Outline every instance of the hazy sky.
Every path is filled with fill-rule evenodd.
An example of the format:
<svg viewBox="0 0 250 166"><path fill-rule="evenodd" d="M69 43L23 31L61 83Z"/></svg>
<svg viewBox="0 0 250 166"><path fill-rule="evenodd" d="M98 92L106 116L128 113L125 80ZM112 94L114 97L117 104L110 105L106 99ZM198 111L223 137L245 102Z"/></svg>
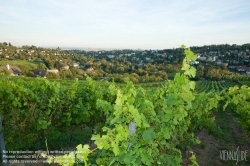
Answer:
<svg viewBox="0 0 250 166"><path fill-rule="evenodd" d="M178 47L184 44L188 46L200 46L212 44L239 44L250 43L250 0L191 0L193 1L183 0L2 0L0 7L0 42L10 42L14 45L19 46L25 45L71 47L123 48L160 49Z"/></svg>

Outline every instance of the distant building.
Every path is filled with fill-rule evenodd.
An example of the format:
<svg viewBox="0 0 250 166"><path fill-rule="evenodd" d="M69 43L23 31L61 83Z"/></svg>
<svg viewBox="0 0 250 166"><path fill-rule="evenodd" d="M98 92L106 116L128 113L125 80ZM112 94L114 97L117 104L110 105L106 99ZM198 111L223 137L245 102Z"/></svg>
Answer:
<svg viewBox="0 0 250 166"><path fill-rule="evenodd" d="M92 68L88 68L87 71L89 73L93 72L95 70Z"/></svg>
<svg viewBox="0 0 250 166"><path fill-rule="evenodd" d="M46 77L46 72L47 74L46 70L43 70L37 69L35 70L34 71L34 76L37 77Z"/></svg>
<svg viewBox="0 0 250 166"><path fill-rule="evenodd" d="M220 65L228 66L228 63L223 63Z"/></svg>
<svg viewBox="0 0 250 166"><path fill-rule="evenodd" d="M203 56L198 57L199 60L206 60L207 58Z"/></svg>
<svg viewBox="0 0 250 166"><path fill-rule="evenodd" d="M111 59L115 57L114 55L107 55L107 57Z"/></svg>
<svg viewBox="0 0 250 166"><path fill-rule="evenodd" d="M70 68L68 67L70 66L66 65L62 67L63 69L68 70Z"/></svg>
<svg viewBox="0 0 250 166"><path fill-rule="evenodd" d="M221 65L223 63L220 61L215 62L216 65Z"/></svg>
<svg viewBox="0 0 250 166"><path fill-rule="evenodd" d="M36 69L35 71L34 69L34 76L37 77L42 77L46 78L46 74L50 72L52 73L59 74L59 71L57 69L47 70Z"/></svg>
<svg viewBox="0 0 250 166"><path fill-rule="evenodd" d="M213 57L209 56L208 59L208 61L215 61L216 59L216 57Z"/></svg>
<svg viewBox="0 0 250 166"><path fill-rule="evenodd" d="M73 67L78 68L79 68L79 64L75 63L73 63Z"/></svg>
<svg viewBox="0 0 250 166"><path fill-rule="evenodd" d="M140 67L146 66L145 65L143 61L142 61L138 64L139 66Z"/></svg>
<svg viewBox="0 0 250 166"><path fill-rule="evenodd" d="M8 64L5 66L0 66L0 70L4 70L7 74L12 75L18 76L22 74L22 73L21 69L17 66L11 66Z"/></svg>
<svg viewBox="0 0 250 166"><path fill-rule="evenodd" d="M47 70L48 74L50 71L52 73L59 74L59 73L58 69L50 69L52 70Z"/></svg>
<svg viewBox="0 0 250 166"><path fill-rule="evenodd" d="M246 71L250 70L250 68L245 66L238 66L237 69L238 72L246 72Z"/></svg>

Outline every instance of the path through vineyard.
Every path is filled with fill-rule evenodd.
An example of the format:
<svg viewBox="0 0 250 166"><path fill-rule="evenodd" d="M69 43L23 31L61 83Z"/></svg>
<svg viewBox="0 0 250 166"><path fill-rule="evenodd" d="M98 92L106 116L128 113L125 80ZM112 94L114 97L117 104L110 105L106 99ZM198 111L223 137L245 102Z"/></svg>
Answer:
<svg viewBox="0 0 250 166"><path fill-rule="evenodd" d="M205 129L197 133L196 137L201 141L201 144L193 146L191 148L195 155L197 161L200 166L212 166L210 165L217 166L235 166L237 162L232 160L226 161L221 160L220 155L220 151L224 150L231 151L236 151L239 146L239 151L243 151L247 150L247 161L238 161L237 165L243 166L250 165L250 143L242 136L243 132L242 128L234 121L236 115L231 112L227 112L220 111L214 114L216 118L215 123L218 128L209 131ZM183 153L183 166L190 164L189 158L191 154L189 150Z"/></svg>

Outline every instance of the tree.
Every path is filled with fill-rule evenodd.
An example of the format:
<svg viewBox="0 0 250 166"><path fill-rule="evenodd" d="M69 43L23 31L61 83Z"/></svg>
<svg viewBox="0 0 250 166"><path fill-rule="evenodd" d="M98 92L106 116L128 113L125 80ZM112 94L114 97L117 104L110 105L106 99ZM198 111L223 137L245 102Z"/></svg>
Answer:
<svg viewBox="0 0 250 166"><path fill-rule="evenodd" d="M124 71L124 67L119 66L117 69L118 73L123 73Z"/></svg>
<svg viewBox="0 0 250 166"><path fill-rule="evenodd" d="M34 71L36 68L36 66L26 65L19 65L20 70L21 68L22 74L22 75L27 76L31 75L29 73Z"/></svg>
<svg viewBox="0 0 250 166"><path fill-rule="evenodd" d="M49 59L45 59L44 62L47 67L47 68L51 69L55 68L54 67L55 62L53 60Z"/></svg>
<svg viewBox="0 0 250 166"><path fill-rule="evenodd" d="M73 66L70 70L74 78L76 78L78 73L78 69L77 69L74 67Z"/></svg>
<svg viewBox="0 0 250 166"><path fill-rule="evenodd" d="M25 60L25 55L22 53L20 54L19 55L20 60Z"/></svg>
<svg viewBox="0 0 250 166"><path fill-rule="evenodd" d="M47 72L46 75L47 78L54 79L59 79L61 77L57 74L52 72Z"/></svg>
<svg viewBox="0 0 250 166"><path fill-rule="evenodd" d="M54 67L59 70L61 70L61 69L63 65L64 64L62 64L58 61L57 60L54 64Z"/></svg>
<svg viewBox="0 0 250 166"><path fill-rule="evenodd" d="M46 69L46 65L42 63L39 63L37 69L43 70Z"/></svg>
<svg viewBox="0 0 250 166"><path fill-rule="evenodd" d="M2 69L0 69L0 76L4 75L8 75L7 74L6 70Z"/></svg>
<svg viewBox="0 0 250 166"><path fill-rule="evenodd" d="M67 78L73 78L73 75L70 70L66 70L64 69L60 71L60 77L64 79Z"/></svg>
<svg viewBox="0 0 250 166"><path fill-rule="evenodd" d="M198 66L197 69L196 78L198 79L202 79L204 76L204 70L205 70L203 66Z"/></svg>

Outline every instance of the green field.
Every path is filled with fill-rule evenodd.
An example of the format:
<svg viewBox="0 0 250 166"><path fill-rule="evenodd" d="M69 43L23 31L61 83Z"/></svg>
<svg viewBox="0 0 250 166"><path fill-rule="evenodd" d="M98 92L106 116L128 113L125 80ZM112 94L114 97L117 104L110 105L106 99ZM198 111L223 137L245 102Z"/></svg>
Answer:
<svg viewBox="0 0 250 166"><path fill-rule="evenodd" d="M240 86L245 85L250 86L250 81L241 81L237 82L233 81L196 81L196 84L195 91L199 93L203 92L216 91L220 91L227 88L236 86L236 85ZM136 83L135 86L136 87L138 88L141 87L145 89L156 89L161 87L165 85L163 84L166 84L166 81L162 81L160 82L154 82L140 83ZM69 86L74 83L74 80L70 79L66 80L60 79L49 79L49 81L59 83L66 86ZM28 81L35 79L34 77L9 77L9 79L13 80L18 79L22 79ZM103 80L99 80L95 82L100 86L103 86ZM122 87L126 85L125 83L117 83L116 82L117 86ZM79 80L79 83L83 85L86 83L86 80Z"/></svg>
<svg viewBox="0 0 250 166"><path fill-rule="evenodd" d="M30 62L22 60L17 60L19 61L0 61L0 66L7 65L5 64L20 66L20 65L23 66L25 65L36 66L41 63L44 63L40 61L36 61Z"/></svg>

